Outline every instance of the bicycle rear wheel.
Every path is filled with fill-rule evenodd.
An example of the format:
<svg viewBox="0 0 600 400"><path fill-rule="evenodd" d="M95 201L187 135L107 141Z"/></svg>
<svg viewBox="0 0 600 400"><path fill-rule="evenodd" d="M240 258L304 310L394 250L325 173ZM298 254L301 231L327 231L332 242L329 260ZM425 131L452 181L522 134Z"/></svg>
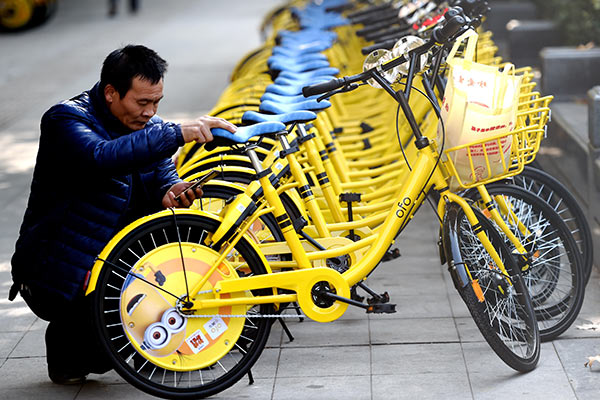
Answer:
<svg viewBox="0 0 600 400"><path fill-rule="evenodd" d="M94 293L94 319L104 347L113 362L116 371L126 380L139 389L156 396L175 399L190 399L208 396L226 389L243 377L257 360L265 345L270 331L271 320L259 316L274 313L272 305L239 305L203 310L203 315L186 314L179 305L189 288L204 275L219 256L218 252L210 248L210 237L219 225L219 220L202 215L174 214L163 212L150 217L147 221L133 228L109 250ZM212 275L198 296L204 299L213 299L212 288L221 280L265 273L264 265L250 243L243 238ZM258 292L234 294L237 297L251 297Z"/></svg>
<svg viewBox="0 0 600 400"><path fill-rule="evenodd" d="M539 333L529 295L520 272L503 240L494 228L478 210L474 209L479 221L480 228L471 226L462 208L455 204L450 204L445 215L443 229L443 244L447 259L456 267L466 269L466 276L471 280L464 285L456 283L457 289L484 338L498 356L513 369L524 372L534 369L539 359L540 351ZM483 230L498 253L509 276L504 276L476 235L479 228Z"/></svg>

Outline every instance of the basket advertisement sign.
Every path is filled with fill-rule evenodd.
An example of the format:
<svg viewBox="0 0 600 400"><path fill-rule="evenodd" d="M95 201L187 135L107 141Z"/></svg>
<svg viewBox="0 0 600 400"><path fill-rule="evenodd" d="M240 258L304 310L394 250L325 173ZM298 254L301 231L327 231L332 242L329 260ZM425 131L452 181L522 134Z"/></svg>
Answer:
<svg viewBox="0 0 600 400"><path fill-rule="evenodd" d="M515 128L519 89L521 77L514 75L514 66L509 64L501 71L494 67L476 63L473 59L478 35L471 29L459 38L448 56L449 76L443 100L441 113L445 131L445 155L453 164L458 176L463 183L478 182L502 174L510 165L512 138L510 134ZM463 58L454 57L460 43L467 39ZM443 141L441 123L438 127L438 142ZM453 177L450 183L453 188L459 187L459 181Z"/></svg>

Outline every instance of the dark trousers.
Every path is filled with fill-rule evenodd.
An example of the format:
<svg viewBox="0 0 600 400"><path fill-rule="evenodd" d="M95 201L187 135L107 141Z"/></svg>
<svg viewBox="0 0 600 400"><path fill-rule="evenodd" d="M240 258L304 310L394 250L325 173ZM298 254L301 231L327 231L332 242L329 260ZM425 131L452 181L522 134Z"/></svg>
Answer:
<svg viewBox="0 0 600 400"><path fill-rule="evenodd" d="M100 342L92 321L90 300L86 297L72 302L61 310L60 315L50 320L45 337L48 368L50 370L77 376L92 373L101 374L112 370L112 364Z"/></svg>

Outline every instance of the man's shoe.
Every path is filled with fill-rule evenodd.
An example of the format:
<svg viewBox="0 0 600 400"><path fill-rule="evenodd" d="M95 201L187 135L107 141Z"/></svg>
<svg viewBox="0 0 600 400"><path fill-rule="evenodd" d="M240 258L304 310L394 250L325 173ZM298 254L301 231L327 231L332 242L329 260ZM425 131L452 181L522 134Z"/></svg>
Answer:
<svg viewBox="0 0 600 400"><path fill-rule="evenodd" d="M68 373L60 371L54 371L49 369L48 373L49 377L53 383L61 385L75 385L84 383L88 374L82 374Z"/></svg>

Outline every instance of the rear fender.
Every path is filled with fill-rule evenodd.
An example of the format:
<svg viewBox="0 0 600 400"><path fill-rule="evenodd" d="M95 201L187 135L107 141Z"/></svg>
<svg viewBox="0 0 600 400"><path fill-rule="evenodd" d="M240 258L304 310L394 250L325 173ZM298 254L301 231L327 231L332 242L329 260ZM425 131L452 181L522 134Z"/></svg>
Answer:
<svg viewBox="0 0 600 400"><path fill-rule="evenodd" d="M94 292L101 272L105 265L104 261L110 256L110 254L120 241L135 229L146 223L158 218L171 217L174 211L176 215L194 215L215 220L221 224L222 220L216 215L206 212L198 210L178 208L165 210L139 219L133 222L124 228L113 237L98 256L93 266L85 292L86 296ZM244 237L251 246L260 259L268 273L271 272L268 262L253 240L248 237Z"/></svg>

